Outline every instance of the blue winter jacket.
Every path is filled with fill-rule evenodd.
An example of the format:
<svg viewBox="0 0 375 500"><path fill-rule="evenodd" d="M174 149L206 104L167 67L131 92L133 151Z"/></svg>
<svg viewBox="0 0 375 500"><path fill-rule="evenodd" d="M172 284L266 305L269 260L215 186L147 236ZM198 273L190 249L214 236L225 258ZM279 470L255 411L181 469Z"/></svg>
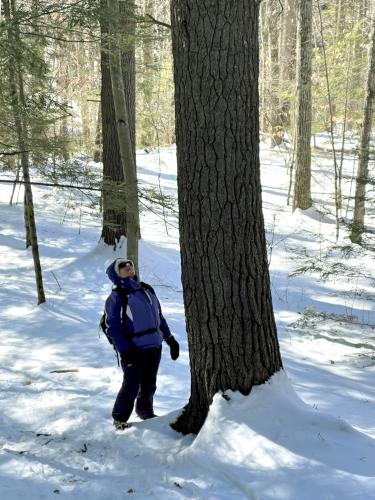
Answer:
<svg viewBox="0 0 375 500"><path fill-rule="evenodd" d="M108 296L105 305L107 333L112 340L116 350L120 353L126 353L129 349L142 350L160 347L163 341L172 335L165 319L162 314L160 304L153 289L149 287L146 289L142 288L141 284L130 278L120 278L115 271L115 261L108 268L106 272L109 278L116 287L122 287L127 295L127 309L123 310L123 301L119 293L114 291ZM136 334L148 330L153 330L148 333L140 335Z"/></svg>

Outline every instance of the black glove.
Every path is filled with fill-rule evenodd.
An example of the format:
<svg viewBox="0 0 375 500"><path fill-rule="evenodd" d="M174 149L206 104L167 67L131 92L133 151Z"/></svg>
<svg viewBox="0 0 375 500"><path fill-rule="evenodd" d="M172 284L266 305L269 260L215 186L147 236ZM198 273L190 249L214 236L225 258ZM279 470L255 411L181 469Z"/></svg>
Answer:
<svg viewBox="0 0 375 500"><path fill-rule="evenodd" d="M137 360L135 351L131 350L128 351L124 353L120 353L121 361L126 365L131 365L135 364L136 360Z"/></svg>
<svg viewBox="0 0 375 500"><path fill-rule="evenodd" d="M170 349L170 355L172 360L177 360L177 359L179 356L179 343L175 340L174 336L170 336L165 340L168 345Z"/></svg>

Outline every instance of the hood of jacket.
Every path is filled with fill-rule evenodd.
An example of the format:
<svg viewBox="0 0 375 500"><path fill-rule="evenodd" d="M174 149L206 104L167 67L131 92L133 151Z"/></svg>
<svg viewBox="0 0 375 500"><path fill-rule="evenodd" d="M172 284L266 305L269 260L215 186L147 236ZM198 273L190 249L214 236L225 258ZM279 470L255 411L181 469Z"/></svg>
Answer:
<svg viewBox="0 0 375 500"><path fill-rule="evenodd" d="M129 294L141 288L140 283L129 277L125 278L120 278L116 272L115 267L116 260L107 268L106 272L109 278L115 286L121 287L125 289Z"/></svg>

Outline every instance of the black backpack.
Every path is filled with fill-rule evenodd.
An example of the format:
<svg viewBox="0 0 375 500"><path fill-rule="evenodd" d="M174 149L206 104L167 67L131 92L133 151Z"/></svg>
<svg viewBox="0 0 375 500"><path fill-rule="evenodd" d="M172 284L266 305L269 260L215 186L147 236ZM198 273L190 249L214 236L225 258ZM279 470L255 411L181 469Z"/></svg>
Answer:
<svg viewBox="0 0 375 500"><path fill-rule="evenodd" d="M100 330L101 329L105 335L108 341L113 347L116 350L112 340L107 332L106 317L106 312L104 311L99 321ZM128 303L128 298L129 294L127 294L123 288L119 287L115 287L112 291L114 291L120 295L123 309L126 310ZM154 292L153 288L149 285L141 281L141 289L145 290L149 290ZM144 334L149 333L149 330L145 330L145 332L140 332L137 334Z"/></svg>

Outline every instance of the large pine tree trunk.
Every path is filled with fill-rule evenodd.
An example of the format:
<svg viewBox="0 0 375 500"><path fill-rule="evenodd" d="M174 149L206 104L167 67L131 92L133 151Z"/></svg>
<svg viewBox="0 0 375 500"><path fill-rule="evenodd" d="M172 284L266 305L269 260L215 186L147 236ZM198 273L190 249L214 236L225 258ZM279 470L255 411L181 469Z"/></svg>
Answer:
<svg viewBox="0 0 375 500"><path fill-rule="evenodd" d="M359 156L359 162L356 181L355 204L350 238L353 243L361 243L364 226L366 188L368 177L369 150L370 144L372 123L374 111L375 87L375 15L373 21L373 27L370 51L367 86L367 90L365 99L363 123L361 137Z"/></svg>
<svg viewBox="0 0 375 500"><path fill-rule="evenodd" d="M137 274L138 274L138 240L140 236L138 194L137 177L135 159L134 143L132 144L130 121L123 84L122 65L121 57L115 24L119 17L120 10L118 0L107 0L108 7L113 17L109 24L110 45L109 58L109 63L112 91L120 153L121 160L126 186L125 198L126 202L127 226L127 257L134 262Z"/></svg>
<svg viewBox="0 0 375 500"><path fill-rule="evenodd" d="M310 144L311 136L312 109L311 98L312 53L312 0L299 0L298 19L297 56L297 104L296 127L296 164L293 208L307 209L312 206L311 191L311 148Z"/></svg>
<svg viewBox="0 0 375 500"><path fill-rule="evenodd" d="M172 33L176 106L176 130L178 173L178 187L182 273L191 369L191 397L185 410L173 427L182 433L198 432L203 424L214 394L221 390L233 389L248 395L253 385L264 383L270 376L281 368L281 362L272 305L261 198L259 155L258 52L258 2L239 1L230 3L224 0L193 2L186 0L173 0L172 5Z"/></svg>
<svg viewBox="0 0 375 500"><path fill-rule="evenodd" d="M17 61L12 52L9 58L9 82L15 126L18 142L19 149L21 152L21 165L25 187L25 194L24 198L25 208L25 223L27 240L30 240L34 265L38 300L38 305L46 301L44 291L38 244L33 202L33 198L29 172L29 159L28 136L27 125L21 110L25 110L26 106L22 70L19 61ZM11 48L19 43L19 38L18 25L15 24L13 29L10 25L11 18L17 13L15 0L11 0L11 8L8 0L4 0L3 5L5 19L8 24L8 41Z"/></svg>

